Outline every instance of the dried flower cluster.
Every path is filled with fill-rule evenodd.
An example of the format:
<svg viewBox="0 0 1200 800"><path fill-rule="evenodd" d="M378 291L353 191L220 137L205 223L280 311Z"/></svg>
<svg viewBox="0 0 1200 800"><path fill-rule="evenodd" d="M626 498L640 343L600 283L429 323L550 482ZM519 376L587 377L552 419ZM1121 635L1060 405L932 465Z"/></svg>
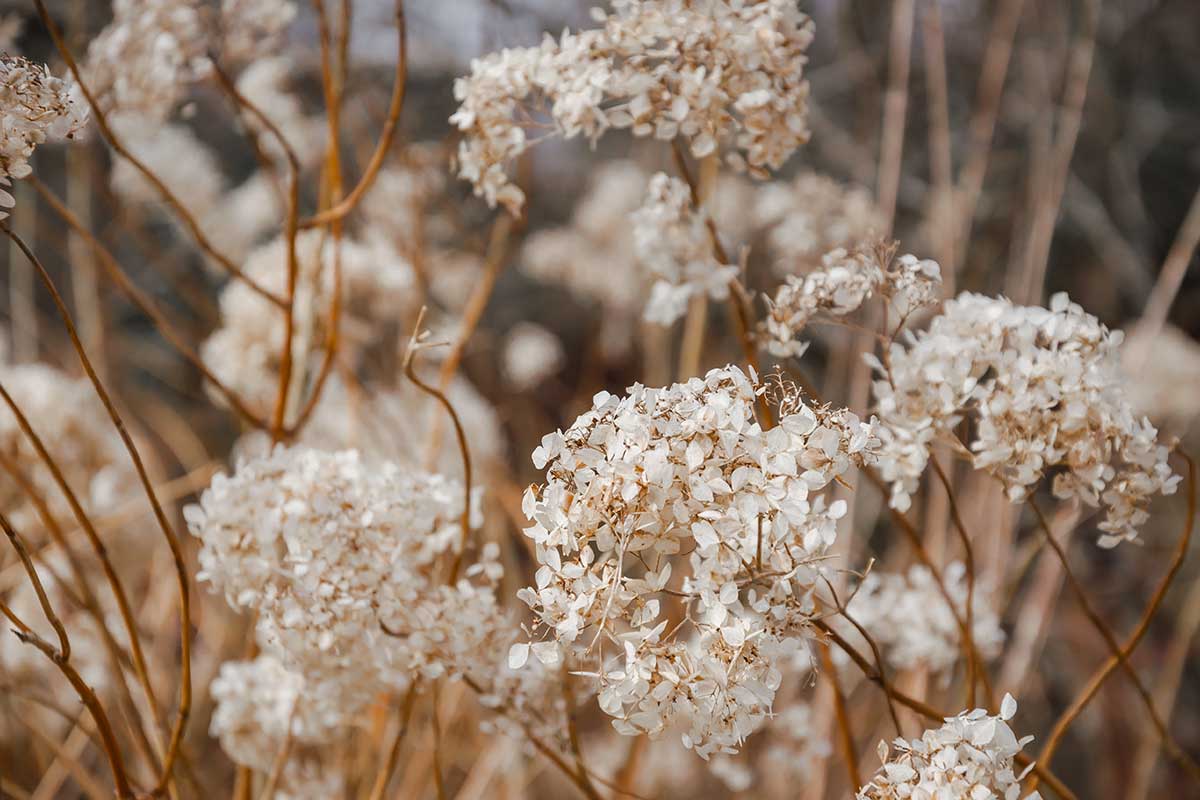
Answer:
<svg viewBox="0 0 1200 800"><path fill-rule="evenodd" d="M631 217L635 254L642 267L655 279L643 314L648 321L668 326L685 314L691 297L707 295L715 299L727 298L729 282L737 277L738 267L719 264L715 256L702 211L693 208L689 187L682 181L660 172L651 178L644 204Z"/></svg>
<svg viewBox="0 0 1200 800"><path fill-rule="evenodd" d="M279 446L265 457L241 462L232 477L218 476L196 505L185 510L190 531L201 540L199 577L223 592L232 606L256 612L259 645L305 678L341 689L340 707L349 715L383 685L407 685L415 669L433 675L462 669L460 661L480 651L480 641L495 631L495 602L490 590L499 574L491 551L468 572L486 579L480 587L465 578L454 585L439 588L434 574L438 557L457 548L461 539L462 486L439 476L405 472L389 463L365 465L353 450L337 453Z"/></svg>
<svg viewBox="0 0 1200 800"><path fill-rule="evenodd" d="M820 491L852 465L869 457L874 443L870 427L849 412L811 408L798 400L777 426L765 432L755 418L756 387L739 369L730 367L661 390L635 385L624 399L600 393L591 408L566 431L548 435L533 455L535 466L547 469L547 485L526 491L524 508L534 523L525 533L536 543L539 568L535 584L518 595L537 613L537 626L554 636L532 647L543 662L557 662L562 646L573 659L587 659L595 651L600 704L621 734L656 733L676 722L684 725L683 743L705 757L717 751L732 752L767 715L780 680L779 660L802 640L813 606L810 594L823 556L836 537L836 521L846 512L845 502L828 503ZM662 602L680 553L691 550L679 592L686 596L690 631L671 626ZM615 646L619 654L605 658L604 647Z"/></svg>
<svg viewBox="0 0 1200 800"><path fill-rule="evenodd" d="M1020 795L1022 777L1014 772L1013 758L1033 737L1018 740L1007 723L1016 713L1016 702L1006 694L999 715L989 715L985 709L977 709L948 718L940 729L925 731L921 738L909 741L899 738L893 744L898 753L890 760L887 744L881 741L879 751L883 766L873 779L858 791L857 800L881 800L919 798L969 798L973 800L1016 800ZM1036 792L1026 795L1025 800L1039 800L1040 794Z"/></svg>
<svg viewBox="0 0 1200 800"><path fill-rule="evenodd" d="M376 333L376 324L408 308L412 276L410 266L385 243L373 238L363 244L348 238L336 243L318 231L301 232L295 242L297 326L301 333L292 337L295 363L315 368L328 339L324 326L333 297L336 275L341 274L343 315L351 320L343 332L343 356L351 361ZM286 337L284 317L269 301L243 281L229 282L220 297L221 325L203 344L202 356L216 377L239 393L253 410L269 414L279 383L279 361ZM267 290L283 296L288 286L289 244L282 236L253 251L245 262L244 273Z"/></svg>
<svg viewBox="0 0 1200 800"><path fill-rule="evenodd" d="M1160 248L1134 235L1158 203L1141 168L1124 160L1147 144L1125 130L1106 173L1143 194L1117 209L1097 200L1081 134L1099 92L1086 69L1122 25L1155 30L1169 14L1042 13L1065 46L1038 49L1040 70L1066 69L1059 123L1040 119L1062 81L1014 105L1008 97L1031 41L1007 4L997 8L978 84L958 75L967 15L896 2L889 24L839 26L807 66L814 25L796 0L608 0L580 30L578 7L544 0L326 3L291 0L116 0L104 8L41 1L0 21L0 221L15 202L6 189L37 167L7 249L0 388L0 796L279 797L288 800L402 797L855 797L859 800L1040 800L1039 787L1061 796L1175 797L1200 771L1190 756L1186 644L1200 617L1172 581L1188 579L1193 519L1149 523L1151 500L1176 491L1172 435L1194 423L1200 348L1174 329L1200 230L1200 200L1188 213L1160 272L1139 276L1126 265ZM1071 285L1059 215L1086 237L1103 269L1117 270L1131 297L1148 297L1131 345L1061 293L1039 308L1044 286ZM1153 727L1103 730L1083 716L1111 673L1149 713ZM991 195L1014 170L988 148L1034 131L1028 208L1007 225L1016 194ZM1152 546L1119 555L1055 546L1088 511L1095 508L1104 548L1140 537ZM1012 686L1039 703L1037 761L1013 730ZM526 45L443 68L517 26ZM858 751L895 728L866 784ZM1136 626L1105 622L1112 597L1091 596L1097 574ZM1009 286L1019 302L969 292L944 298L945 287ZM809 137L809 122L824 140L799 164L787 162ZM543 139L588 139L592 153L567 145L529 150ZM1150 684L1144 649L1165 653ZM942 261L904 254L895 234ZM841 19L837 4L815 4L814 17ZM1054 758L1059 747L1112 760ZM1044 515L1038 491L1066 502ZM83 362L88 381L53 366ZM50 66L6 54L27 47ZM76 139L65 159L48 144ZM104 137L85 141L89 114ZM761 378L764 358L787 360Z"/></svg>
<svg viewBox="0 0 1200 800"><path fill-rule="evenodd" d="M48 67L33 63L19 56L2 55L0 59L0 173L0 187L9 187L12 179L22 179L33 171L28 161L37 146L47 141L71 138L86 125L88 118L87 106L75 99L72 84L51 75ZM15 201L10 193L0 188L0 219L6 218Z"/></svg>
<svg viewBox="0 0 1200 800"><path fill-rule="evenodd" d="M456 82L455 95L461 106L450 120L466 135L459 149L460 173L490 205L501 203L517 214L524 202L524 192L510 182L504 168L530 146L524 123L540 111L548 115L556 132L568 139L581 134L595 141L610 128L629 128L634 134L668 141L682 135L697 158L713 154L724 143L737 150L730 159L759 175L776 168L809 137L806 118L808 85L802 74L813 30L811 21L789 0L690 3L683 0L616 0L611 14L597 13L601 28L545 38L539 47L506 50L473 62L471 75Z"/></svg>
<svg viewBox="0 0 1200 800"><path fill-rule="evenodd" d="M935 304L940 300L941 278L939 264L930 260L921 260L909 254L894 258L894 247L876 244L848 251L840 247L822 256L820 268L801 276L789 275L768 301L769 312L763 323L763 331L769 351L778 357L801 356L808 345L795 339L814 316L822 313L840 318L855 311L875 293L886 297L902 323L917 309Z"/></svg>
<svg viewBox="0 0 1200 800"><path fill-rule="evenodd" d="M948 303L926 330L911 335L908 346L892 344L885 360L871 359L879 378L875 383L881 442L879 471L892 485L891 505L904 509L926 468L935 437L947 438L968 414L974 422L968 447L976 467L990 471L1004 483L1011 501L1021 502L1048 471L1054 470L1053 492L1060 499L1074 498L1105 510L1100 543L1107 548L1136 537L1152 495L1173 493L1180 478L1167 465L1168 451L1147 419L1135 417L1124 393L1119 354L1122 334L1112 332L1062 294L1054 295L1049 309L1017 306L1005 299L965 293Z"/></svg>
<svg viewBox="0 0 1200 800"><path fill-rule="evenodd" d="M191 84L207 75L211 67L206 51L207 31L201 8L192 0L114 0L112 21L90 43L82 78L106 114L111 115L113 123L126 127L162 124L182 103Z"/></svg>
<svg viewBox="0 0 1200 800"><path fill-rule="evenodd" d="M286 746L289 757L279 779L278 796L298 800L330 797L344 789L339 773L321 764L319 749L332 743L337 735L346 731L347 715L339 705L339 693L326 691L326 686L311 684L270 655L261 655L250 661L234 661L223 663L209 690L216 704L210 727L211 734L219 740L224 751L238 764L269 773Z"/></svg>
<svg viewBox="0 0 1200 800"><path fill-rule="evenodd" d="M945 673L953 667L963 650L959 628L930 570L922 565L915 565L903 574L869 573L847 607L848 613L869 632L893 667L899 669L925 668L936 673ZM1004 643L1004 634L995 611L986 600L986 594L977 590L972 599L972 642L979 653L987 659L998 655ZM959 616L965 619L968 595L965 565L954 561L942 571L943 587L954 603Z"/></svg>

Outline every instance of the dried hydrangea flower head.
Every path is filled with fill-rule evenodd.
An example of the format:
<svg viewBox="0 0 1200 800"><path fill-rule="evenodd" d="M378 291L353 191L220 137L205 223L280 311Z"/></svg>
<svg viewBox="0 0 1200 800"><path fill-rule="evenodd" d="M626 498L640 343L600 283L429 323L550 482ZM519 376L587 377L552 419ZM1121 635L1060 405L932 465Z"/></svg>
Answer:
<svg viewBox="0 0 1200 800"><path fill-rule="evenodd" d="M581 134L595 141L610 128L629 128L635 136L670 140L682 136L696 157L705 157L726 145L733 162L760 176L778 167L808 138L807 113L808 84L803 75L814 27L791 0L687 2L683 0L615 0L611 14L595 11L600 28L545 38L538 47L505 50L474 61L470 75L455 82L455 96L461 105L450 121L465 134L459 150L460 177L471 181L490 206L501 203L517 214L525 201L521 190L509 182L505 166L531 146L521 119L547 115L556 133L568 139Z"/></svg>
<svg viewBox="0 0 1200 800"><path fill-rule="evenodd" d="M705 221L705 212L694 208L687 183L658 172L651 179L643 206L631 216L634 252L641 266L655 279L643 315L647 321L668 326L685 314L692 296L707 295L718 300L727 298L730 282L738 276L737 266L723 265L716 259Z"/></svg>
<svg viewBox="0 0 1200 800"><path fill-rule="evenodd" d="M857 310L875 293L889 300L889 307L899 319L898 328L915 310L936 304L940 300L941 283L940 266L932 260L922 260L907 254L895 258L895 244L876 243L858 247L851 251L839 247L822 256L820 267L803 275L788 275L773 297L767 298L768 314L762 324L762 334L769 351L777 357L799 356L807 349L807 343L795 339L812 318L820 314L843 317Z"/></svg>
<svg viewBox="0 0 1200 800"><path fill-rule="evenodd" d="M302 232L296 239L297 279L296 322L301 333L293 337L295 363L304 365L318 358L327 340L323 327L333 292L336 257L341 263L343 313L343 352L352 361L379 331L376 322L393 318L411 303L412 271L410 265L383 243L373 238L364 243L345 237L338 243L316 230ZM228 282L220 297L221 324L202 345L201 356L214 375L241 397L248 407L262 414L270 411L278 389L278 361L286 339L285 319L269 301L242 281ZM282 236L252 251L242 268L246 275L268 290L283 296L287 291L288 245Z"/></svg>
<svg viewBox="0 0 1200 800"><path fill-rule="evenodd" d="M102 516L141 496L136 474L123 444L88 379L75 379L46 364L0 365L0 382L29 422L63 474L87 514ZM0 404L0 450L47 505L55 519L69 530L77 523L51 472L28 439L7 404ZM28 535L44 526L37 508L18 481L9 478L0 489L0 506L16 528ZM125 525L120 528L127 532L109 542L110 546L136 538L143 526Z"/></svg>
<svg viewBox="0 0 1200 800"><path fill-rule="evenodd" d="M705 757L717 751L731 752L766 718L781 677L777 662L800 643L812 611L811 586L847 505L827 502L822 490L853 465L871 456L872 428L847 411L810 407L798 398L782 410L780 424L764 432L755 417L755 400L761 390L733 366L659 390L635 384L624 398L601 393L568 430L547 435L532 456L536 467L547 470L547 484L527 490L523 509L534 522L525 532L536 543L537 583L518 594L535 612L534 634L553 637L513 648L513 664L520 665L531 652L544 663L557 663L564 649L573 662L594 662L600 704L622 734L659 733L669 726L680 725L684 743ZM684 595L690 624L669 627L662 598ZM684 568L680 589L667 589L674 569Z"/></svg>
<svg viewBox="0 0 1200 800"><path fill-rule="evenodd" d="M1021 791L1020 782L1025 776L1014 773L1014 757L1032 737L1018 740L1007 723L1015 715L1017 703L1007 694L1001 705L1000 715L990 716L985 709L976 709L946 719L943 726L935 730L926 730L920 739L908 741L898 737L893 744L897 752L890 758L887 744L880 741L879 754L883 764L871 781L858 790L857 800L909 800L913 798L966 798L970 800L1018 800ZM1024 800L1040 800L1040 793L1032 792Z"/></svg>
<svg viewBox="0 0 1200 800"><path fill-rule="evenodd" d="M790 181L764 184L759 190L753 208L754 223L766 230L767 242L776 273L781 276L807 273L820 267L825 254L838 249L852 251L875 240L885 225L871 193L863 187L844 184L828 176L810 171L803 171Z"/></svg>
<svg viewBox="0 0 1200 800"><path fill-rule="evenodd" d="M24 178L32 172L28 161L37 146L47 141L71 138L86 125L88 118L87 104L73 97L72 84L51 75L48 67L31 62L20 56L2 55L0 61L0 186L11 186L11 180ZM15 201L10 193L0 187L0 219L6 218Z"/></svg>
<svg viewBox="0 0 1200 800"><path fill-rule="evenodd" d="M922 565L914 565L905 573L888 573L870 572L848 604L847 610L869 633L882 650L889 664L897 669L926 668L947 678L962 652L959 628L930 570ZM1005 637L996 612L987 601L987 594L977 588L972 599L972 640L981 655L988 659L999 655ZM954 603L960 615L965 615L968 596L964 564L954 561L943 570L944 589ZM856 630L849 626L843 633L852 640L859 638Z"/></svg>
<svg viewBox="0 0 1200 800"><path fill-rule="evenodd" d="M219 741L223 750L234 763L268 774L285 746L291 749L279 781L280 796L317 800L344 792L340 776L321 761L320 752L346 733L361 702L347 705L339 684L312 684L271 655L261 655L250 661L223 662L209 689L215 703L209 733Z"/></svg>
<svg viewBox="0 0 1200 800"><path fill-rule="evenodd" d="M1100 544L1107 548L1134 537L1147 516L1145 507L1153 495L1173 493L1180 478L1169 469L1167 448L1157 442L1157 432L1147 419L1135 416L1125 394L1119 350L1123 334L1111 331L1060 292L1051 299L1050 308L1016 306L1007 299L964 293L948 302L926 331L910 335L908 344L892 343L886 364L869 357L880 378L875 383L882 446L878 469L892 485L891 506L905 510L928 463L930 446L939 435L948 438L964 416L973 419L973 437L966 443L976 468L987 470L1003 482L1013 503L1022 501L1047 472L1054 470L1052 490L1059 499L1077 498L1088 505L1104 507Z"/></svg>
<svg viewBox="0 0 1200 800"><path fill-rule="evenodd" d="M408 686L417 674L428 678L491 673L501 647L511 641L512 627L496 602L495 587L502 574L496 545L487 545L453 585L445 582L447 554L455 552L463 538L460 522L465 500L462 485L439 476L403 470L390 463L365 463L354 451L330 452L279 446L263 457L241 461L232 477L218 476L196 504L184 510L190 531L201 540L199 579L222 591L232 607L254 611L259 645L311 685L338 694L338 706L350 709L364 705L375 691ZM478 523L478 507L472 511L472 526Z"/></svg>
<svg viewBox="0 0 1200 800"><path fill-rule="evenodd" d="M206 54L207 31L201 8L194 0L113 0L111 21L89 44L83 78L99 107L113 117L111 121L122 128L153 127L165 121L183 101L191 84L207 75L211 65Z"/></svg>

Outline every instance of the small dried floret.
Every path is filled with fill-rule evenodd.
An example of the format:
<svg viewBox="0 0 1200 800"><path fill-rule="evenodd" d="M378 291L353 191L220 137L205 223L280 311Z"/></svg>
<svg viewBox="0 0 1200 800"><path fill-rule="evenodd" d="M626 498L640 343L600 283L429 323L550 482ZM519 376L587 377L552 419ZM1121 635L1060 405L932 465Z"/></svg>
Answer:
<svg viewBox="0 0 1200 800"><path fill-rule="evenodd" d="M770 353L779 357L800 356L808 345L795 338L815 315L826 314L841 318L857 310L876 292L889 299L891 307L902 321L918 309L938 303L941 286L940 268L936 262L906 254L894 259L894 246L876 243L849 251L840 247L822 256L821 267L801 276L789 275L767 302L769 313L761 326Z"/></svg>

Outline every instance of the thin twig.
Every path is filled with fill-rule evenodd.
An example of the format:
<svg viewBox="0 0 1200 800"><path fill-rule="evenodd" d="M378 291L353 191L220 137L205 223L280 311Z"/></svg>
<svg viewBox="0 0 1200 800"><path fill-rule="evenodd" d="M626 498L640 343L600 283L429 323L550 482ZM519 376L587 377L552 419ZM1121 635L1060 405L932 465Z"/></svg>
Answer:
<svg viewBox="0 0 1200 800"><path fill-rule="evenodd" d="M332 208L300 221L299 226L302 230L324 225L341 219L351 213L372 185L382 167L392 143L404 103L407 79L406 24L403 1L396 0L395 16L398 38L398 53L392 94L387 115L375 149L359 181L347 196Z"/></svg>
<svg viewBox="0 0 1200 800"><path fill-rule="evenodd" d="M1048 542L1058 555L1069 583L1085 613L1109 645L1111 656L1096 673L1056 723L1039 756L1039 761L1043 766L1048 767L1068 727L1083 711L1111 673L1119 667L1123 668L1140 695L1150 715L1164 748L1195 779L1200 781L1200 771L1195 763L1174 741L1157 711L1152 699L1130 664L1128 660L1146 633L1172 582L1180 570L1187 555L1195 523L1197 498L1196 465L1189 456L1179 451L1188 464L1188 505L1184 531L1180 538L1173 560L1136 627L1122 645L1117 645L1111 631L1095 613L1068 565L1065 554L1053 537L1039 509L1031 500L1030 505L1034 510Z"/></svg>

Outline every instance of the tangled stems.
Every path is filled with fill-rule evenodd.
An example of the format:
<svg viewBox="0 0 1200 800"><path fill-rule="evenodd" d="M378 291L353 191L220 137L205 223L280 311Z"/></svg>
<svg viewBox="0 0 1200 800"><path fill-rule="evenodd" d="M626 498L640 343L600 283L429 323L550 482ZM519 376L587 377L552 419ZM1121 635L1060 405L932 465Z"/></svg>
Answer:
<svg viewBox="0 0 1200 800"><path fill-rule="evenodd" d="M1138 624L1122 645L1115 647L1112 655L1096 672L1056 723L1039 756L1039 763L1047 770L1068 728L1095 696L1105 681L1119 666L1125 669L1144 701L1165 749L1194 779L1200 776L1195 764L1174 742L1128 660L1148 630L1150 624L1159 609L1172 582L1180 570L1188 552L1194 528L1197 508L1196 465L1192 458L1182 451L1178 451L1188 464L1188 498L1185 525L1170 566L1155 591ZM1066 574L1089 618L1094 618L1090 608L1067 564L1066 558L1047 527L1043 527L1047 540L1059 555ZM1112 641L1111 632L1100 620L1098 627L1105 635L1106 642ZM1046 525L1041 512L1031 502L1041 524ZM1031 788L1036 788L1038 777L1036 773Z"/></svg>
<svg viewBox="0 0 1200 800"><path fill-rule="evenodd" d="M370 188L382 167L390 149L404 104L406 90L407 72L406 20L402 0L396 0L395 16L398 38L398 53L392 94L387 115L374 151L360 180L347 196L334 206L313 216L300 221L299 226L301 230L328 224L342 219L352 212Z"/></svg>
<svg viewBox="0 0 1200 800"><path fill-rule="evenodd" d="M247 284L251 289L274 305L285 309L285 300L261 286L247 275L228 257L216 250L205 234L196 220L157 175L132 153L115 135L95 97L84 81L78 65L66 44L59 29L47 11L44 0L34 0L39 16L90 107L100 132L110 147L131 164L156 190L180 218L199 247L233 276Z"/></svg>
<svg viewBox="0 0 1200 800"><path fill-rule="evenodd" d="M177 580L180 615L181 667L178 710L163 763L159 782L154 791L155 795L161 795L172 781L172 769L181 747L183 732L190 714L192 701L190 603L188 576L181 548L158 500L140 454L110 396L99 379L83 346L69 311L45 267L22 240L6 226L0 226L36 269L53 300L81 363L97 395L104 406L130 457L159 527L171 551ZM132 641L136 638L135 627L130 616L126 621ZM154 699L147 672L144 678L148 698ZM76 515L86 518L80 507ZM16 407L6 394L10 406Z"/></svg>
<svg viewBox="0 0 1200 800"><path fill-rule="evenodd" d="M270 423L250 410L239 395L218 378L170 322L165 314L155 306L153 302L129 277L111 252L47 186L34 175L30 175L27 180L51 208L68 226L88 243L115 284L138 309L147 316L163 336L204 378L222 397L238 415L256 428L266 429Z"/></svg>
<svg viewBox="0 0 1200 800"><path fill-rule="evenodd" d="M117 796L122 799L134 797L117 741L108 717L94 692L70 663L71 648L68 635L60 619L54 612L38 574L22 541L5 516L0 512L0 524L11 544L16 551L33 586L44 614L55 631L60 643L58 649L42 638L0 601L0 610L16 627L15 633L19 640L40 650L65 676L89 711L98 728L113 775Z"/></svg>

